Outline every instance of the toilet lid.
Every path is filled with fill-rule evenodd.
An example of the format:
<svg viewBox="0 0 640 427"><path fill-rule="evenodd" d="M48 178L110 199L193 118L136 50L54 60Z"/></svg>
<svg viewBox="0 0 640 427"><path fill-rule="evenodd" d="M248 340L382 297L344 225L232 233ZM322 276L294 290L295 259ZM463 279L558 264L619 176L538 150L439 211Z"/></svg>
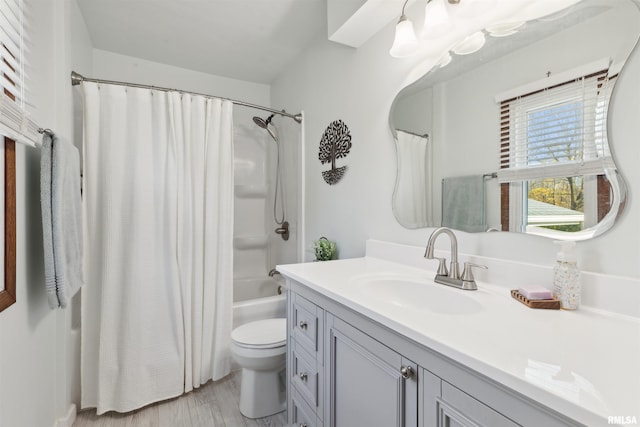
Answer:
<svg viewBox="0 0 640 427"><path fill-rule="evenodd" d="M234 329L231 334L231 337L234 342L244 347L261 348L274 348L286 345L286 318L279 318L277 319L268 319L251 322Z"/></svg>

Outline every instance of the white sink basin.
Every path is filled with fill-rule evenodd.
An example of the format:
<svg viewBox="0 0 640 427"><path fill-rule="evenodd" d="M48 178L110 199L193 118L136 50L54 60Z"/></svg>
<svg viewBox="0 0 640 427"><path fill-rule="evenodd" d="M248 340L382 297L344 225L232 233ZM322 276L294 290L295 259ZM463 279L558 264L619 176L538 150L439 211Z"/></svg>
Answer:
<svg viewBox="0 0 640 427"><path fill-rule="evenodd" d="M399 276L379 277L366 276L352 279L352 286L356 286L366 295L401 308L422 311L428 311L440 314L467 314L482 311L482 305L464 293L472 291L460 290L434 283L432 279Z"/></svg>

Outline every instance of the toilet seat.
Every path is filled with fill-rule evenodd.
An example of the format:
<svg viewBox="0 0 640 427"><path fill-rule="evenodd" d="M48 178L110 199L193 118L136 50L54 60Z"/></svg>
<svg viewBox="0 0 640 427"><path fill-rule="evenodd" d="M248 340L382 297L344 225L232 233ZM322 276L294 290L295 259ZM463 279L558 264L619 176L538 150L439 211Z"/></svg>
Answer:
<svg viewBox="0 0 640 427"><path fill-rule="evenodd" d="M231 334L231 339L237 346L249 349L268 349L286 346L286 318L279 318L277 319L267 319L251 322L234 329Z"/></svg>

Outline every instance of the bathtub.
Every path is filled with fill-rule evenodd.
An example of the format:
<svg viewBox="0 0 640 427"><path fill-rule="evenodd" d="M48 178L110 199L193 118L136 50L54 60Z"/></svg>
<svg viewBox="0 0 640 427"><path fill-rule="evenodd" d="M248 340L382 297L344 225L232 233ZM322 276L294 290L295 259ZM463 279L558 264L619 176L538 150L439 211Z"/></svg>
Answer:
<svg viewBox="0 0 640 427"><path fill-rule="evenodd" d="M268 276L264 278L250 278L234 279L234 286L233 319L233 328L252 321L271 318L286 317L286 293L278 294L278 289L283 283L278 274L276 279Z"/></svg>

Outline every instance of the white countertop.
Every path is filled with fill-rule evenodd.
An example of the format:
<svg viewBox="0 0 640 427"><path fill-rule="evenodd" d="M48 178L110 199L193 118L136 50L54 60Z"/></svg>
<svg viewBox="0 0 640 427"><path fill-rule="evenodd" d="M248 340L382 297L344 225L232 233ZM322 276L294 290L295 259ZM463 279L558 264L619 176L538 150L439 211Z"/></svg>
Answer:
<svg viewBox="0 0 640 427"><path fill-rule="evenodd" d="M491 285L478 281L478 291L464 291L433 283L434 272L372 257L336 261L283 265L276 267L282 274L364 315L381 324L565 415L587 425L607 425L608 416L635 416L640 423L640 321L636 318L582 309L575 311L530 309L511 297L508 288ZM402 277L423 279L425 287L439 287L437 293L444 299L454 301L460 294L464 302L461 309L433 308L433 304L416 304L415 297L401 293L385 301L365 291L361 283L366 278ZM407 298L414 307L406 308Z"/></svg>

